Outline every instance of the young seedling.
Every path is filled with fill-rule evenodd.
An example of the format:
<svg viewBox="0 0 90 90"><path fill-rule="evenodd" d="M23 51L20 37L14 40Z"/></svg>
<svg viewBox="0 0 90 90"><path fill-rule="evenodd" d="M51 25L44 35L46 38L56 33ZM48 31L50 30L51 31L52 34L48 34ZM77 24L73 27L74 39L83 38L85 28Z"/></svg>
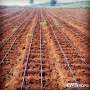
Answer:
<svg viewBox="0 0 90 90"><path fill-rule="evenodd" d="M58 27L59 25L55 20L54 22Z"/></svg>
<svg viewBox="0 0 90 90"><path fill-rule="evenodd" d="M61 29L64 31L66 29Z"/></svg>
<svg viewBox="0 0 90 90"><path fill-rule="evenodd" d="M53 21L56 22L56 19L54 17Z"/></svg>
<svg viewBox="0 0 90 90"><path fill-rule="evenodd" d="M17 28L14 28L13 31L17 30Z"/></svg>
<svg viewBox="0 0 90 90"><path fill-rule="evenodd" d="M67 21L69 21L68 18Z"/></svg>
<svg viewBox="0 0 90 90"><path fill-rule="evenodd" d="M43 21L45 22L40 22L41 27L42 25L44 28L46 24L46 20Z"/></svg>
<svg viewBox="0 0 90 90"><path fill-rule="evenodd" d="M42 25L42 22L40 22L40 25Z"/></svg>
<svg viewBox="0 0 90 90"><path fill-rule="evenodd" d="M28 24L28 22L25 23Z"/></svg>
<svg viewBox="0 0 90 90"><path fill-rule="evenodd" d="M14 78L12 77L14 76L10 75L11 78Z"/></svg>
<svg viewBox="0 0 90 90"><path fill-rule="evenodd" d="M59 26L59 24L55 24L58 26Z"/></svg>
<svg viewBox="0 0 90 90"><path fill-rule="evenodd" d="M33 19L32 22L34 21Z"/></svg>
<svg viewBox="0 0 90 90"><path fill-rule="evenodd" d="M42 42L45 44L47 44L47 42L45 41Z"/></svg>
<svg viewBox="0 0 90 90"><path fill-rule="evenodd" d="M6 70L6 67L3 68Z"/></svg>
<svg viewBox="0 0 90 90"><path fill-rule="evenodd" d="M9 60L8 58L7 61Z"/></svg>
<svg viewBox="0 0 90 90"><path fill-rule="evenodd" d="M88 22L84 23L87 25L88 25Z"/></svg>
<svg viewBox="0 0 90 90"><path fill-rule="evenodd" d="M6 24L2 24L5 26L6 26Z"/></svg>
<svg viewBox="0 0 90 90"><path fill-rule="evenodd" d="M29 33L25 36L28 37L32 36L33 35Z"/></svg>
<svg viewBox="0 0 90 90"><path fill-rule="evenodd" d="M53 56L56 58L56 55Z"/></svg>
<svg viewBox="0 0 90 90"><path fill-rule="evenodd" d="M43 21L46 22L46 20Z"/></svg>

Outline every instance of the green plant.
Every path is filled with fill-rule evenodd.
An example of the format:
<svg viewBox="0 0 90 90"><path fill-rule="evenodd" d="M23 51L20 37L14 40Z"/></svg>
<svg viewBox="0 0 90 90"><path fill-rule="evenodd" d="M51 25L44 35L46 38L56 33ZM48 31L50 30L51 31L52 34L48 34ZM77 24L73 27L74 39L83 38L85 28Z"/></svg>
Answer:
<svg viewBox="0 0 90 90"><path fill-rule="evenodd" d="M3 68L6 70L6 67Z"/></svg>
<svg viewBox="0 0 90 90"><path fill-rule="evenodd" d="M69 21L68 18L67 21Z"/></svg>
<svg viewBox="0 0 90 90"><path fill-rule="evenodd" d="M66 29L61 29L64 31Z"/></svg>
<svg viewBox="0 0 90 90"><path fill-rule="evenodd" d="M28 37L32 36L33 35L29 33L25 36Z"/></svg>
<svg viewBox="0 0 90 90"><path fill-rule="evenodd" d="M53 21L55 22L56 20L54 17Z"/></svg>
<svg viewBox="0 0 90 90"><path fill-rule="evenodd" d="M88 25L88 22L84 23L87 25Z"/></svg>
<svg viewBox="0 0 90 90"><path fill-rule="evenodd" d="M60 25L56 23L57 27L58 26Z"/></svg>
<svg viewBox="0 0 90 90"><path fill-rule="evenodd" d="M53 56L56 58L56 55Z"/></svg>
<svg viewBox="0 0 90 90"><path fill-rule="evenodd" d="M17 30L17 28L14 28L13 31Z"/></svg>
<svg viewBox="0 0 90 90"><path fill-rule="evenodd" d="M9 60L8 58L7 61Z"/></svg>
<svg viewBox="0 0 90 90"><path fill-rule="evenodd" d="M28 22L25 23L28 24Z"/></svg>
<svg viewBox="0 0 90 90"><path fill-rule="evenodd" d="M56 22L56 21L55 19L54 23L58 26L60 25Z"/></svg>
<svg viewBox="0 0 90 90"><path fill-rule="evenodd" d="M50 20L51 22L51 19Z"/></svg>
<svg viewBox="0 0 90 90"><path fill-rule="evenodd" d="M34 21L33 19L32 22Z"/></svg>
<svg viewBox="0 0 90 90"><path fill-rule="evenodd" d="M45 44L47 44L47 42L45 41L42 42Z"/></svg>
<svg viewBox="0 0 90 90"><path fill-rule="evenodd" d="M40 22L41 27L42 25L44 28L46 24L46 20L43 21L45 22Z"/></svg>

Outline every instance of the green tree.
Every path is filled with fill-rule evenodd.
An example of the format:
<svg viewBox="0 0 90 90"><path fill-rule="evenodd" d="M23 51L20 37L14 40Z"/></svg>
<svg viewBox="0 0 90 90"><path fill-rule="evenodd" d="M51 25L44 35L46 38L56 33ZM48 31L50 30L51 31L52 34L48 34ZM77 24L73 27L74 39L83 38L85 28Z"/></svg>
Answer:
<svg viewBox="0 0 90 90"><path fill-rule="evenodd" d="M33 0L30 0L29 3L32 4L33 2Z"/></svg>
<svg viewBox="0 0 90 90"><path fill-rule="evenodd" d="M57 2L57 0L51 0L51 6L55 6Z"/></svg>

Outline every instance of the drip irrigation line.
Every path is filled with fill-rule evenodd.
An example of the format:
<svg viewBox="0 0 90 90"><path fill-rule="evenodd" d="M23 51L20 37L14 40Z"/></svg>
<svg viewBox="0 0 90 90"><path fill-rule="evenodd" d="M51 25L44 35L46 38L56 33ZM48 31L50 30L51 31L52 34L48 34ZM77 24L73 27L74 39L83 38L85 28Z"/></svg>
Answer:
<svg viewBox="0 0 90 90"><path fill-rule="evenodd" d="M3 24L2 22L1 25L4 24L6 22L10 21L17 18L23 14L24 12L25 14L25 10L22 14L15 17L7 21L6 20ZM5 25L2 29L1 27L0 30L5 29L3 28L7 27L13 23L17 21L19 20L17 20L11 23L6 26Z"/></svg>
<svg viewBox="0 0 90 90"><path fill-rule="evenodd" d="M24 21L16 30L5 42L0 46L0 50L7 42L18 30L24 23ZM27 17L26 15L25 19ZM28 15L28 14L27 13L27 15ZM24 19L24 18L23 17L23 19Z"/></svg>
<svg viewBox="0 0 90 90"><path fill-rule="evenodd" d="M23 78L22 83L21 90L23 90L23 86L25 78L26 71L28 63L30 52L32 44L33 37L36 26L38 22L38 18L37 21L34 27L32 36L29 49L27 58L25 68Z"/></svg>
<svg viewBox="0 0 90 90"><path fill-rule="evenodd" d="M90 46L90 44L86 41L73 31L67 27L62 23L58 20L56 19L59 23L60 23L67 29L73 33L86 43L86 44Z"/></svg>
<svg viewBox="0 0 90 90"><path fill-rule="evenodd" d="M34 12L31 17L30 17L25 25L22 29L17 36L9 49L0 63L0 65L1 65L8 54L12 48L18 37L24 29L30 20L33 16L35 12Z"/></svg>
<svg viewBox="0 0 90 90"><path fill-rule="evenodd" d="M6 29L1 32L0 31L0 35L4 33L3 32L7 31L9 29L21 21L26 18L27 15L28 17L29 13L28 13L25 17L24 15L24 19L23 17L16 21L16 23L15 23ZM17 23L17 21L18 21L18 22Z"/></svg>
<svg viewBox="0 0 90 90"><path fill-rule="evenodd" d="M11 12L5 15L0 16L0 18L4 17L14 12L16 13L17 11L18 10L19 13L20 9L19 11L17 8L17 10ZM22 10L22 9L21 8L21 10Z"/></svg>
<svg viewBox="0 0 90 90"><path fill-rule="evenodd" d="M18 17L17 15L16 17L12 18L1 23L0 22L0 26L7 22L12 20ZM25 13L26 11L25 9L24 11L21 15Z"/></svg>
<svg viewBox="0 0 90 90"><path fill-rule="evenodd" d="M86 41L73 31L67 27L57 19L55 17L55 19L67 29L73 33L86 43L86 44L90 46L90 44ZM62 21L64 20L59 19ZM53 16L52 15L52 17L53 17Z"/></svg>
<svg viewBox="0 0 90 90"><path fill-rule="evenodd" d="M72 19L73 20L79 23L81 23L87 26L90 26L90 25L88 25L80 21L75 20L74 18ZM75 17L71 15L67 15L64 13L64 14L62 13L63 15L65 15L65 16ZM78 18L79 20L82 20ZM57 13L57 12L56 12ZM61 13L61 12L60 13Z"/></svg>
<svg viewBox="0 0 90 90"><path fill-rule="evenodd" d="M87 66L90 70L90 67L83 58L75 48L68 39L65 35L60 29L60 28L53 23L58 29L62 34L69 43L79 56Z"/></svg>
<svg viewBox="0 0 90 90"><path fill-rule="evenodd" d="M40 30L40 55L41 67L41 90L43 90L43 84L42 71L42 44L41 41L42 43L41 39L42 40L41 36L42 36L41 32L41 28L40 19L40 10L39 12L39 18Z"/></svg>
<svg viewBox="0 0 90 90"><path fill-rule="evenodd" d="M67 59L61 46L58 40L53 28L52 27L50 23L45 16L44 16L46 20L49 24L51 28L55 38L56 38L58 44L63 54L67 64L73 77L78 86L78 90L80 90L79 86L74 75L70 66Z"/></svg>
<svg viewBox="0 0 90 90"><path fill-rule="evenodd" d="M73 26L69 25L77 31L81 33L85 36L90 39L90 37L85 34L79 30L78 30L74 27L72 27ZM68 23L57 17L59 19L65 23L68 24ZM56 17L56 16L55 15L55 17Z"/></svg>

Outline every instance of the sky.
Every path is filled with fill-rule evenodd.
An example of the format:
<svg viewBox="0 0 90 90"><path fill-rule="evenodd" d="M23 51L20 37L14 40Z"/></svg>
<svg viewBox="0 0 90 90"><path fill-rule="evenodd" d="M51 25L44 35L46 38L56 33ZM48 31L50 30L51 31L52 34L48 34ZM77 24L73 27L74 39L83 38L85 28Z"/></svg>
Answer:
<svg viewBox="0 0 90 90"><path fill-rule="evenodd" d="M29 0L0 0L0 5L29 5ZM90 1L90 0L57 0L57 1L62 3L65 2L70 2L83 1ZM34 0L34 2L35 4L47 2L50 2L50 0Z"/></svg>

